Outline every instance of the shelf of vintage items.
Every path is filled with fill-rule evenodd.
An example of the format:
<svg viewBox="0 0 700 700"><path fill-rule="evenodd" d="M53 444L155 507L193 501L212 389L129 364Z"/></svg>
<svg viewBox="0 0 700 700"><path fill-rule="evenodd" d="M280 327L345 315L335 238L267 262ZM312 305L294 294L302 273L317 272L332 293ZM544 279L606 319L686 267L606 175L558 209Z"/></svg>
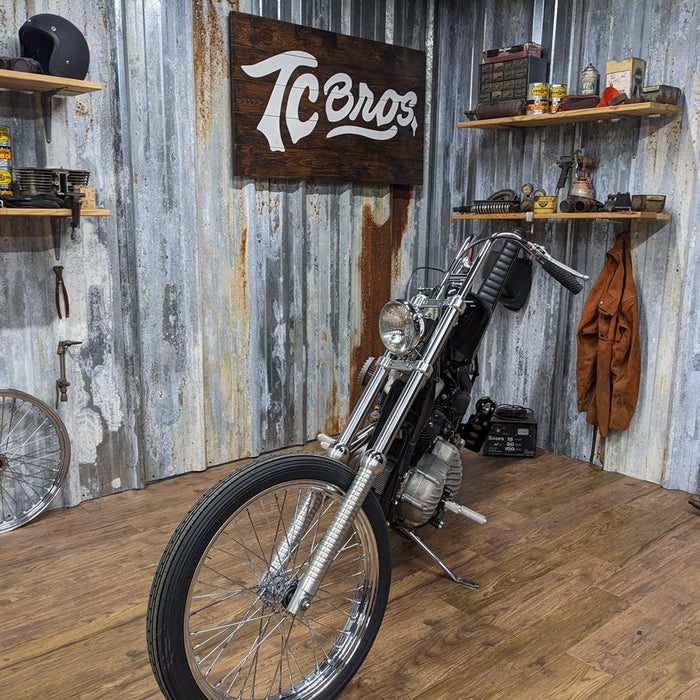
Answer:
<svg viewBox="0 0 700 700"><path fill-rule="evenodd" d="M498 130L519 127L533 127L552 126L585 122L614 120L626 117L634 117L638 118L677 114L682 111L682 107L678 105L648 102L615 105L611 107L595 107L586 109L572 110L551 114L529 115L522 115L465 121L458 122L456 127L463 128Z"/></svg>
<svg viewBox="0 0 700 700"><path fill-rule="evenodd" d="M639 212L635 211L607 212L549 213L531 213L520 212L497 214L479 214L461 213L453 214L452 218L456 220L494 219L507 220L536 220L571 219L577 220L586 219L629 220L668 220L672 217L670 213Z"/></svg>

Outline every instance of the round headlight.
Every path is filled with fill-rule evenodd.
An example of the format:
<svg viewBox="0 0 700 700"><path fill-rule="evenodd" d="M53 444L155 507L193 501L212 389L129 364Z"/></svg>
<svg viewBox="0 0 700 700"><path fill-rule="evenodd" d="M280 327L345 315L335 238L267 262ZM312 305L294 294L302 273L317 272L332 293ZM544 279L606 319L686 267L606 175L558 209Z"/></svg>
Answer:
<svg viewBox="0 0 700 700"><path fill-rule="evenodd" d="M417 345L423 333L424 327L423 318L409 302L402 300L394 300L387 303L382 310L379 317L379 329L381 338L386 348L397 355L406 355Z"/></svg>

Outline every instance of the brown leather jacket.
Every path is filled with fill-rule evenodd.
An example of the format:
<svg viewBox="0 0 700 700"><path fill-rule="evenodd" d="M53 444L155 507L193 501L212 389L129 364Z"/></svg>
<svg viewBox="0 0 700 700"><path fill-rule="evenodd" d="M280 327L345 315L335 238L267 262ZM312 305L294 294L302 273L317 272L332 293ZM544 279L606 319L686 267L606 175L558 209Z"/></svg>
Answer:
<svg viewBox="0 0 700 700"><path fill-rule="evenodd" d="M641 357L638 327L639 316L637 295L632 272L629 232L618 235L613 247L606 254L606 260L600 275L592 287L584 305L577 335L578 354L576 371L578 395L578 410L587 412L587 422L598 426L601 437L607 437L610 429L624 430L628 427L637 403L641 370Z"/></svg>

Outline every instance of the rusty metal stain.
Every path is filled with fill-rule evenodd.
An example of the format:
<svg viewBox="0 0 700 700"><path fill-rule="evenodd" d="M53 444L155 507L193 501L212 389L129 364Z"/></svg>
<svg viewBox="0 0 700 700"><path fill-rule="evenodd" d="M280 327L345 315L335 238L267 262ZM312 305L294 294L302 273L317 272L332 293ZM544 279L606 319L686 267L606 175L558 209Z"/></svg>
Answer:
<svg viewBox="0 0 700 700"><path fill-rule="evenodd" d="M61 501L66 504L209 464L257 453L268 446L266 430L284 444L302 441L318 427L332 433L342 426L355 376L366 355L383 352L375 331L378 311L416 265L442 265L464 231L488 229L489 224L451 222L451 207L536 178L550 190L558 175L554 160L570 151L574 130L488 134L454 128L455 117L476 104L479 54L483 48L513 43L511 27L532 28L532 12L521 2L509 3L509 25L499 23L494 0L484 0L473 13L461 3L430 0L388 3L378 25L375 0L300 0L294 3L212 0L101 3L71 2L69 17L89 34L91 65L88 79L103 82L103 90L81 98L53 100L53 143L44 143L41 115L33 95L0 93L0 116L17 137L17 165L87 168L110 217L84 222L73 241L64 236L62 259L71 283L71 319L59 327L44 292L52 245L48 222L2 226L0 272L6 291L0 380L51 401L54 395L56 338L69 336L87 340L68 405L59 407L85 466L74 464ZM678 487L695 488L700 452L698 428L697 303L700 293L697 183L700 85L694 53L673 51L673 47L698 45L697 4L623 0L612 16L603 0L589 1L585 20L558 1L557 47L580 47L580 55L557 54L556 69L575 80L589 59L602 68L612 45L647 51L647 82L677 85L684 91L682 116L642 121L636 159L627 157L635 142L631 123L583 125L579 135L604 160L594 177L600 198L627 186L634 192L665 192L672 221L635 226L635 271L643 310L646 368L633 428L607 445L607 459L621 471ZM386 188L242 180L233 176L230 155L228 13L231 9L284 19L427 50L439 77L431 87L425 185L405 194L394 188L389 218L385 214ZM572 339L582 300L563 297L555 284L537 275L527 312L518 316L498 310L481 351L482 371L475 389L505 402L532 404L537 413L543 447L588 459L590 429L572 405L575 353ZM606 223L536 225L534 236L555 254L595 276L615 230ZM17 0L0 4L2 56L17 52L17 28L35 11L34 4ZM123 421L110 420L109 392L120 396ZM313 247L331 261L314 269L306 256ZM91 303L97 288L101 299L99 329ZM269 289L262 275L280 274ZM351 235L361 230L362 250Z"/></svg>
<svg viewBox="0 0 700 700"><path fill-rule="evenodd" d="M365 203L362 210L362 248L359 261L359 282L361 293L361 318L360 343L352 350L351 380L354 380L367 357L381 355L384 351L384 347L379 337L377 326L380 311L391 296L392 273L398 262L398 255L406 228L412 198L407 193L411 188L392 188L389 218L382 222L376 222L371 203ZM359 393L359 389L353 381L353 401Z"/></svg>
<svg viewBox="0 0 700 700"><path fill-rule="evenodd" d="M193 25L192 29L193 49L194 88L197 117L196 121L198 138L205 139L210 135L212 126L211 118L215 111L213 105L221 93L221 87L225 82L228 75L228 45L225 27L228 20L227 16L219 17L218 4L211 0L194 0L193 5Z"/></svg>

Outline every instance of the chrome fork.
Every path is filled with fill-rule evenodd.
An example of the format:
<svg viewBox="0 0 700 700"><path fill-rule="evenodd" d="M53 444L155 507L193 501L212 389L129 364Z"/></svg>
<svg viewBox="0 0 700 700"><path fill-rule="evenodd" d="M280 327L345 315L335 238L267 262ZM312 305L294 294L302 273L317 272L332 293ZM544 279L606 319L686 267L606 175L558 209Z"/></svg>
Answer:
<svg viewBox="0 0 700 700"><path fill-rule="evenodd" d="M441 351L448 334L464 309L465 304L460 295L456 295L447 302L447 307L425 351L424 359L415 363L412 373L398 400L390 418L383 427L370 449L362 455L358 471L340 507L310 560L308 568L302 576L294 594L287 607L292 614L307 610L338 548L347 537L353 522L378 475L384 470L386 463L385 454L404 420L414 399L432 373L433 363ZM391 358L385 355L380 362L380 367L370 382L351 418L351 422L357 429L377 394L391 363ZM349 456L347 428L336 444L328 448L328 454L336 459Z"/></svg>
<svg viewBox="0 0 700 700"><path fill-rule="evenodd" d="M491 236L478 253L462 281L459 291L444 301L444 310L420 360L409 364L411 374L389 418L370 448L361 456L359 468L346 496L318 546L311 556L308 567L302 576L287 608L291 614L307 611L334 557L345 539L376 478L386 467L386 453L419 392L432 373L434 364L442 351L451 331L466 307L466 296L493 245L500 239L514 240L522 246L522 238L517 234L505 232ZM362 395L351 415L348 424L335 443L328 448L327 456L347 464L350 454L349 444L374 402L397 358L387 351L378 362L378 368ZM456 271L458 264L455 260L440 287L441 291L446 290L448 277ZM464 243L457 257L463 259L469 246ZM406 369L407 363L401 361L402 369Z"/></svg>
<svg viewBox="0 0 700 700"><path fill-rule="evenodd" d="M307 530L323 500L322 494L316 490L310 490L306 495L302 503L298 506L290 527L286 530L282 539L271 556L269 570L265 575L273 578L285 572L290 559L297 548L304 534Z"/></svg>

